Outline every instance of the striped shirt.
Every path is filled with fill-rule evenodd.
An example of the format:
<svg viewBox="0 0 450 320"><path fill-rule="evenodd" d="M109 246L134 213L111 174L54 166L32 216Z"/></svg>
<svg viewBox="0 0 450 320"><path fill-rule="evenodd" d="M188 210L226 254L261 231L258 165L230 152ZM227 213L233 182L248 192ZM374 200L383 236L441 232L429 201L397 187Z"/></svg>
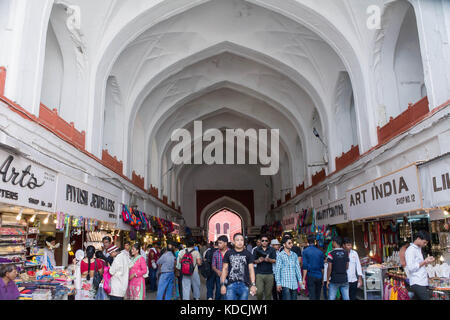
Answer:
<svg viewBox="0 0 450 320"><path fill-rule="evenodd" d="M222 271L223 265L223 258L225 254L224 253L223 257L220 251L221 250L216 250L213 255L212 260L212 266L221 271ZM229 249L227 249L226 253Z"/></svg>
<svg viewBox="0 0 450 320"><path fill-rule="evenodd" d="M282 252L280 252L276 260L275 277L276 285L294 290L297 290L299 286L298 283L302 281L300 266L297 254L291 251L289 256L284 249Z"/></svg>

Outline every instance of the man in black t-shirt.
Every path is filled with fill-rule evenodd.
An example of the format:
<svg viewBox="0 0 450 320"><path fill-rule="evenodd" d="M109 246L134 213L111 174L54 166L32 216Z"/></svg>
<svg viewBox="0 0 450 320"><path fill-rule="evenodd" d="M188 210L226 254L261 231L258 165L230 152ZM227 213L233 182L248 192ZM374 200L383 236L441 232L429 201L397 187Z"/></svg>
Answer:
<svg viewBox="0 0 450 320"><path fill-rule="evenodd" d="M338 236L333 238L332 245L333 249L328 255L327 260L328 264L327 275L327 286L329 293L329 300L335 300L338 289L341 292L343 300L349 300L349 285L347 275L347 270L349 266L349 257L347 251L342 248L342 239Z"/></svg>
<svg viewBox="0 0 450 320"><path fill-rule="evenodd" d="M273 269L273 265L276 261L276 254L275 249L269 246L269 238L265 235L261 235L261 247L258 247L254 252L254 262L256 265L255 271L256 273L257 299L262 301L265 295L265 300L271 300L271 296L272 290L274 284Z"/></svg>
<svg viewBox="0 0 450 320"><path fill-rule="evenodd" d="M226 253L223 259L223 267L221 279L221 294L226 296L226 300L248 300L249 288L252 295L256 295L256 289L254 265L253 266L254 259L251 253L244 248L244 236L240 233L238 233L233 236L234 248L226 252ZM224 284L227 279L227 285Z"/></svg>

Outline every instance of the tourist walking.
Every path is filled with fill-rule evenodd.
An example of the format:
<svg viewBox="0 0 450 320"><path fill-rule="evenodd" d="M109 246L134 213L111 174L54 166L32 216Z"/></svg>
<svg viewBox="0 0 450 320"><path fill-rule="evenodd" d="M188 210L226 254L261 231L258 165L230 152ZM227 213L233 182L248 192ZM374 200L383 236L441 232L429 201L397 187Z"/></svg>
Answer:
<svg viewBox="0 0 450 320"><path fill-rule="evenodd" d="M272 264L272 272L274 284L272 288L272 296L273 300L282 300L281 292L280 294L277 290L275 279L275 274L276 262ZM276 254L276 257L277 259L280 252L279 250L281 246L280 242L276 239L272 239L274 240L271 240L271 247L275 250Z"/></svg>
<svg viewBox="0 0 450 320"><path fill-rule="evenodd" d="M207 249L204 254L204 258L202 268L202 273L206 278L207 300L213 300L214 294L214 288L216 291L216 299L217 297L217 293L220 292L220 288L217 284L217 277L216 273L212 270L212 259L215 252L218 248L217 240L215 243L211 242L210 244L210 248Z"/></svg>
<svg viewBox="0 0 450 320"><path fill-rule="evenodd" d="M328 254L327 259L328 264L327 271L327 285L329 300L335 300L338 290L341 292L343 300L349 300L349 286L347 272L349 265L349 260L348 253L342 247L342 239L338 236L334 237L332 242L333 250Z"/></svg>
<svg viewBox="0 0 450 320"><path fill-rule="evenodd" d="M322 289L323 279L324 259L324 255L322 251L315 246L315 235L309 235L307 239L309 246L303 250L303 286L308 288L309 296L309 300L320 300L321 293Z"/></svg>
<svg viewBox="0 0 450 320"><path fill-rule="evenodd" d="M269 238L265 235L261 235L261 246L256 249L254 253L254 263L256 266L255 270L256 276L257 298L259 300L271 300L272 295L272 291L274 284L273 269L273 265L276 261L276 250L269 246Z"/></svg>
<svg viewBox="0 0 450 320"><path fill-rule="evenodd" d="M145 279L144 277L148 272L147 266L145 262L145 258L140 254L140 245L136 242L131 248L129 264L129 280L127 292L127 300L145 300ZM124 250L120 253L127 255L127 251Z"/></svg>
<svg viewBox="0 0 450 320"><path fill-rule="evenodd" d="M159 257L159 255L156 249L151 247L149 252L148 259L149 279L149 286L150 292L155 292L157 289L157 276L156 278L157 272L157 265L156 263Z"/></svg>
<svg viewBox="0 0 450 320"><path fill-rule="evenodd" d="M223 266L221 278L221 294L226 296L226 300L247 300L249 292L250 290L250 294L255 295L257 290L255 281L254 264L253 265L254 260L253 255L244 248L244 236L240 233L236 233L233 238L234 248L225 253L223 260Z"/></svg>
<svg viewBox="0 0 450 320"><path fill-rule="evenodd" d="M347 273L349 285L349 300L356 300L357 289L362 287L363 283L362 276L363 276L362 269L358 253L352 249L352 241L348 238L344 238L343 245L349 256L349 266L347 270Z"/></svg>
<svg viewBox="0 0 450 320"><path fill-rule="evenodd" d="M223 235L217 239L217 245L218 249L214 252L212 260L212 268L216 275L216 291L215 300L223 300L224 296L221 293L220 279L221 279L223 267L223 259L226 253L229 249L227 244L228 240L227 236Z"/></svg>
<svg viewBox="0 0 450 320"><path fill-rule="evenodd" d="M167 251L158 259L157 264L160 268L160 275L159 280L156 300L172 300L173 292L173 288L175 285L175 272L174 274L176 260L175 256L173 252L175 248L174 247L172 242L168 242Z"/></svg>
<svg viewBox="0 0 450 320"><path fill-rule="evenodd" d="M81 260L80 264L81 280L81 289L77 295L78 300L94 300L97 290L96 286L98 283L94 284L95 273L98 272L103 277L104 265L103 260L95 258L95 247L90 245L86 249L85 257Z"/></svg>
<svg viewBox="0 0 450 320"><path fill-rule="evenodd" d="M283 250L278 256L276 262L275 275L275 279L277 287L277 291L282 293L282 300L297 300L298 288L302 288L302 279L300 266L297 254L291 250L293 246L293 241L290 237L286 236L282 239Z"/></svg>
<svg viewBox="0 0 450 320"><path fill-rule="evenodd" d="M123 300L126 295L128 286L129 278L129 260L127 256L124 252L120 252L120 250L117 246L113 245L107 249L109 254L114 260L113 263L109 271L111 275L111 287L110 300Z"/></svg>
<svg viewBox="0 0 450 320"><path fill-rule="evenodd" d="M193 300L200 300L200 277L198 271L198 267L202 265L202 260L199 251L194 248L195 241L191 237L187 241L187 248L180 251L178 255L177 262L177 269L181 271L182 277L182 282L183 300L190 300L191 287L193 292Z"/></svg>
<svg viewBox="0 0 450 320"><path fill-rule="evenodd" d="M406 250L405 254L406 262L406 267L408 274L411 290L414 294L414 299L419 300L429 300L430 298L428 275L425 267L435 261L434 257L429 256L424 260L422 249L427 246L430 239L428 232L424 231L419 231L415 237L415 239Z"/></svg>

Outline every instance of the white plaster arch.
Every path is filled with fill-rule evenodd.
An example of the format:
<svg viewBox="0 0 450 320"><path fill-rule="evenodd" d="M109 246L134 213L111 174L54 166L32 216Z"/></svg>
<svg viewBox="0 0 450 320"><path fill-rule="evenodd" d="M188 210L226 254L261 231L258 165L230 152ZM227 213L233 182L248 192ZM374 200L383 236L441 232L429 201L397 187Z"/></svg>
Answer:
<svg viewBox="0 0 450 320"><path fill-rule="evenodd" d="M406 16L409 10L414 10L414 7L408 0L402 1L390 1L385 5L382 17L381 28L375 33L374 46L373 63L376 92L376 99L377 105L376 109L377 117L377 125L382 126L388 122L390 116L395 116L400 113L398 83L394 67L395 63L395 57L401 29L405 21Z"/></svg>
<svg viewBox="0 0 450 320"><path fill-rule="evenodd" d="M186 6L180 6L177 1L165 1L154 7L150 6L138 15L116 26L112 32L105 37L105 41L100 46L100 50L94 65L94 71L91 78L91 86L98 95L91 95L90 103L92 112L89 121L89 127L92 128L95 122L96 114L95 106L102 108L102 98L104 94L104 83L118 56L128 44L146 30L160 22L193 7L208 2L206 1L192 1ZM333 47L341 58L348 57L342 60L348 69L353 82L359 86L355 97L357 108L361 105L365 106L365 98L369 91L368 85L365 84L365 79L356 50L340 32L338 27L318 12L312 9L306 4L295 1L287 0L274 4L270 1L257 1L257 5L271 7L270 9L281 13L302 24L306 25L318 34ZM371 122L373 115L369 114L368 129L361 135L365 137L363 150L376 142L374 126ZM88 145L92 152L96 144L92 137L96 136L95 131L91 129Z"/></svg>
<svg viewBox="0 0 450 320"><path fill-rule="evenodd" d="M174 144L170 139L171 131L174 128L182 128L187 124L191 124L196 120L202 120L204 121L213 117L220 119L218 123L212 124L213 129L226 124L222 122L223 121L222 114L234 114L238 123L240 118L244 123L239 124L229 127L236 128L243 128L250 127L255 128L255 126L250 126L250 122L264 129L277 128L280 130L280 144L287 154L289 158L289 162L292 166L292 176L289 183L295 180L294 175L295 168L299 165L296 160L294 145L299 136L293 133L296 129L290 122L289 118L284 117L277 114L273 114L269 117L264 116L268 114L268 110L258 108L258 113L250 115L249 110L255 108L255 105L251 105L254 99L244 100L247 96L235 90L227 89L223 88L212 92L204 99L205 95L198 100L195 100L184 106L178 114L173 114L163 123L161 121L157 129L158 135L165 140L156 139L161 142L162 149L161 154L166 154ZM196 114L189 115L189 108L195 108L199 110ZM200 109L196 107L203 103L209 103ZM212 125L206 124L204 131ZM223 97L233 95L227 100ZM305 159L301 159L302 164L306 163ZM182 110L183 115L179 114ZM242 109L245 107L245 113ZM249 124L245 124L248 120ZM174 123L177 119L178 122Z"/></svg>
<svg viewBox="0 0 450 320"><path fill-rule="evenodd" d="M284 67L280 63L269 57L240 46L226 42L217 45L202 52L197 53L199 57L194 60L197 64L210 59L214 58L216 53L221 54L235 54L239 57L249 58L253 61L260 63L264 66L277 66L276 70L283 68L283 74L290 80L297 84L300 80L302 84L300 91L306 87L305 91L313 102L314 106L320 108L320 117L322 128L325 128L325 136L327 141L331 140L333 128L335 125L331 117L328 117L323 100L318 92L304 79L288 66ZM148 83L148 87L154 90L157 84L160 85L170 77L167 76L174 76L182 70L186 69L188 66L185 61L180 61L163 72L159 74ZM129 122L126 140L129 146L132 142L133 138L131 131L134 126L134 122L138 114L138 105L141 106L145 101L143 97L139 99L139 104L135 104L128 118ZM300 119L293 114L291 114L286 118L291 119ZM334 155L334 147L331 143L329 153ZM125 159L125 168L129 167L126 163L132 163L129 159ZM334 163L330 161L330 171L334 170ZM264 95L264 100L271 100L268 95ZM305 145L305 137L301 137ZM281 104L274 104L279 108ZM160 120L154 122L159 124ZM131 169L126 169L127 173ZM258 59L255 60L255 54ZM146 97L148 100L148 93Z"/></svg>
<svg viewBox="0 0 450 320"><path fill-rule="evenodd" d="M177 78L173 78L168 80L153 93L153 96L148 96L149 107L141 109L140 119L150 119L149 132L151 134L155 124L159 121L162 115L168 116L167 111L173 111L182 106L188 101L212 88L223 86L224 82L236 82L239 86L249 88L254 91L261 91L264 87L267 92L263 94L263 100L279 99L278 106L284 109L288 109L290 114L286 114L287 118L294 119L301 123L298 126L300 135L304 142L309 133L306 133L309 127L303 118L307 119L313 114L314 107L312 102L304 91L303 91L281 75L274 74L271 69L266 69L267 76L264 75L266 82L262 81L260 76L253 76L252 68L255 64L245 59L226 54L220 56L223 63L222 69L214 71L209 69L216 59L215 57L212 58L187 70L195 75L199 80L192 81L193 85L189 89L171 93L172 99L167 99L161 100L161 92L167 92L167 88L172 87L174 82L183 81L184 76L183 72L177 75ZM274 87L279 85L281 78L283 83L291 89L288 90L292 97L286 93L286 87L281 91ZM309 101L309 104L302 103L302 113L299 109L298 101ZM248 73L246 77L242 72L244 71ZM146 140L152 139L150 135ZM307 145L305 142L305 149L307 150ZM221 80L216 81L214 77ZM128 139L130 145L132 140ZM225 70L229 71L222 73Z"/></svg>

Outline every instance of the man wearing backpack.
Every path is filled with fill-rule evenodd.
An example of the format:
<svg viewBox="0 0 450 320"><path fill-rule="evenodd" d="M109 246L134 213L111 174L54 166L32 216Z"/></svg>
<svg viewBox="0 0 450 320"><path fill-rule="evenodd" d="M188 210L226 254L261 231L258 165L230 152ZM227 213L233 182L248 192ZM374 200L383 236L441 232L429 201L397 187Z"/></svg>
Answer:
<svg viewBox="0 0 450 320"><path fill-rule="evenodd" d="M194 300L200 300L200 279L198 271L198 266L202 266L202 260L199 251L194 249L195 242L193 238L187 239L187 248L180 251L177 260L177 268L181 272L182 278L183 300L190 300L190 296L191 288L192 286Z"/></svg>

